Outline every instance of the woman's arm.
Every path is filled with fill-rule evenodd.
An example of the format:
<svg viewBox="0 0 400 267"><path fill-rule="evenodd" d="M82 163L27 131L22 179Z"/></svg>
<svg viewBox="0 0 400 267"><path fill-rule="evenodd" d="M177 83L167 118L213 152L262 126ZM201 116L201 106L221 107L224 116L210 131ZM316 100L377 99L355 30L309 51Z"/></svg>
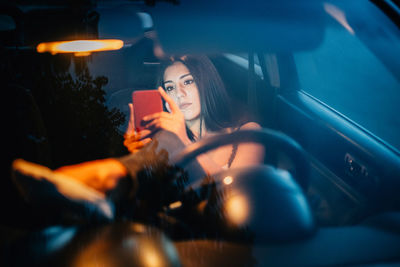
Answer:
<svg viewBox="0 0 400 267"><path fill-rule="evenodd" d="M183 143L186 146L191 144L191 142L187 136L186 131L184 117L178 106L176 104L165 92L162 88L159 88L160 94L169 105L171 109L171 113L163 112L150 115L143 118L146 124L145 128L153 132L161 129L174 133ZM260 163L263 161L264 151L263 146L251 143L244 143L238 145L235 157L230 167L238 167L255 165ZM199 163L206 173L213 174L221 171L226 163L222 164L216 162L208 154L204 154L197 157ZM261 128L260 125L254 122L248 122L241 127L242 130L257 129ZM228 158L232 152L230 148L228 154L220 155L224 158Z"/></svg>
<svg viewBox="0 0 400 267"><path fill-rule="evenodd" d="M114 188L120 179L125 177L128 175L128 171L124 165L119 160L110 158L110 159L97 160L59 168L54 172L64 174L74 178L91 187L103 193ZM232 163L231 167L239 167L256 165L263 162L264 153L264 149L262 145L248 143L238 144L236 155ZM222 166L210 158L206 153L197 157L197 161L206 173L213 174L223 170ZM241 128L241 130L257 129L262 128L257 123L253 122L245 123ZM228 153L231 153L231 148Z"/></svg>

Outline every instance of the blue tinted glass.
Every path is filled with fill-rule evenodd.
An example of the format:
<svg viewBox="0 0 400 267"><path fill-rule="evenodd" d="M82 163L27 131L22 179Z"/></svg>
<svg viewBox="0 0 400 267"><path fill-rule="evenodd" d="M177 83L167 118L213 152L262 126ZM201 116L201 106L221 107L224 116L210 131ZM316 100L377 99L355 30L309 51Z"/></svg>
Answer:
<svg viewBox="0 0 400 267"><path fill-rule="evenodd" d="M384 24L385 20L371 27L365 21L343 19L333 17L326 29L324 42L315 50L294 54L299 77L301 89L313 95L396 148L400 150L400 118L398 114L400 110L400 86L397 63L393 63L393 58L400 58L400 43L398 37L398 30Z"/></svg>

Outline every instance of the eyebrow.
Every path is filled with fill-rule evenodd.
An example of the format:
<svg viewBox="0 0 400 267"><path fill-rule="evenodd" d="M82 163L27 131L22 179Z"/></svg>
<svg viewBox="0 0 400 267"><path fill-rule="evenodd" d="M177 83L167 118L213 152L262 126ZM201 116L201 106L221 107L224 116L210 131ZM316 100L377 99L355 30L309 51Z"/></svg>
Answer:
<svg viewBox="0 0 400 267"><path fill-rule="evenodd" d="M186 73L188 74L185 74L179 77L180 80L192 74L190 73ZM173 83L173 81L171 80L167 80L169 81L164 81L163 84L169 83Z"/></svg>

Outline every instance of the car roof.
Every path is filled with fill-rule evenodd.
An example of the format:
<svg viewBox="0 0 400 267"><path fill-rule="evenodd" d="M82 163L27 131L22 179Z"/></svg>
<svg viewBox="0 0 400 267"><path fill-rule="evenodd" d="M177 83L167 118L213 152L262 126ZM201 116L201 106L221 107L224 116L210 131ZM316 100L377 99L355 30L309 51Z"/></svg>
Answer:
<svg viewBox="0 0 400 267"><path fill-rule="evenodd" d="M325 13L321 1L314 0L308 1L291 1L287 0L281 1L217 1L205 0L203 1L181 1L179 5L175 5L168 3L157 3L153 8L148 9L154 21L154 26L161 44L167 54L186 53L202 53L252 51L291 51L315 48L323 40Z"/></svg>
<svg viewBox="0 0 400 267"><path fill-rule="evenodd" d="M91 16L97 12L99 16L98 21L98 29L93 30L93 34L98 34L97 38L111 38L118 36L128 43L134 42L149 30L154 30L165 54L190 53L202 53L252 51L288 51L310 49L318 45L323 40L324 22L326 15L323 11L322 2L318 0L298 1L285 0L281 1L267 1L253 0L244 2L238 1L213 1L209 0L195 1L182 0L164 1L146 1L95 1L91 0L83 1L42 1L17 1L7 7L14 7L13 19L26 18L30 16L42 16L41 21L48 22L37 26L26 23L23 30L32 32L25 41L30 41L29 46L42 41L53 41L62 38L63 34L67 38L73 38L71 32L75 33L75 37L86 35L93 38L88 32L88 25L80 25L75 21L61 21L66 18L71 19L71 13L67 16L58 15L52 16L51 14L74 11L74 15ZM54 27L65 28L72 24L76 28L81 27L82 31L77 35L72 29L63 31ZM54 28L43 30L43 27ZM82 20L78 21L87 21L88 17ZM3 5L3 15L5 10Z"/></svg>

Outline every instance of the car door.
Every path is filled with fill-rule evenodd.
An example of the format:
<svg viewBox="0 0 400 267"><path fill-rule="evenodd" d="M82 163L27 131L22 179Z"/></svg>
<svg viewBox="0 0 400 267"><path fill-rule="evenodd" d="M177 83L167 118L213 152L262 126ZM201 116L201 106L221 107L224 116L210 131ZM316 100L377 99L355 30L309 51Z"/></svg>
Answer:
<svg viewBox="0 0 400 267"><path fill-rule="evenodd" d="M324 8L329 16L326 24L324 41L315 49L287 54L266 54L262 55L266 65L269 87L275 89L273 126L289 135L299 142L307 152L311 163L311 184L308 194L320 223L326 225L338 225L358 222L375 213L399 208L400 170L400 121L398 116L400 95L399 50L399 29L378 7L369 2L365 2L354 11L351 4L338 4L325 3Z"/></svg>

